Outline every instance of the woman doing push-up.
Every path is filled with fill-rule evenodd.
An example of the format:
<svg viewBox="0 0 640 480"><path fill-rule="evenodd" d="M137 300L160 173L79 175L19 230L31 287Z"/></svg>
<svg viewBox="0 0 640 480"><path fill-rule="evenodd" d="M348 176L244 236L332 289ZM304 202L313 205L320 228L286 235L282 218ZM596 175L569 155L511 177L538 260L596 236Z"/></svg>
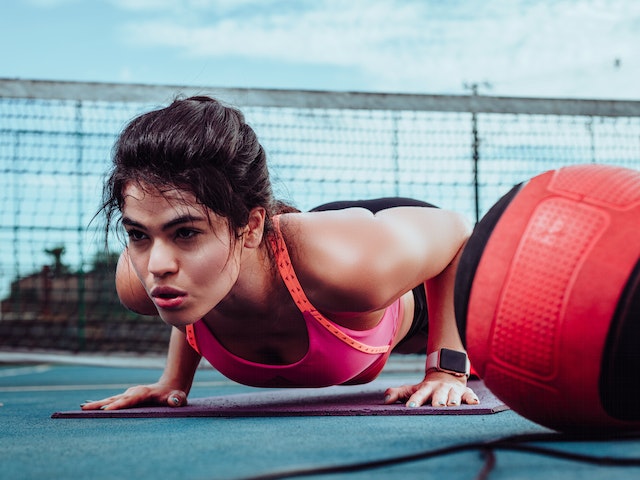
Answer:
<svg viewBox="0 0 640 480"><path fill-rule="evenodd" d="M84 409L121 409L144 403L184 406L202 355L221 373L242 384L266 387L317 387L370 382L381 372L391 352L408 353L424 351L428 353L424 379L415 385L393 386L384 392L385 403L405 402L408 407L476 404L479 399L466 384L470 367L455 324L453 301L454 278L460 252L470 233L470 227L460 215L417 201L399 198L329 204L309 212L300 212L273 198L264 150L240 111L207 97L191 97L137 117L124 129L115 146L113 167L105 187L104 203L107 225L121 224L129 238L116 270L116 287L123 305L138 313L159 316L172 327L165 371L156 384L129 388L124 393L83 405Z"/></svg>

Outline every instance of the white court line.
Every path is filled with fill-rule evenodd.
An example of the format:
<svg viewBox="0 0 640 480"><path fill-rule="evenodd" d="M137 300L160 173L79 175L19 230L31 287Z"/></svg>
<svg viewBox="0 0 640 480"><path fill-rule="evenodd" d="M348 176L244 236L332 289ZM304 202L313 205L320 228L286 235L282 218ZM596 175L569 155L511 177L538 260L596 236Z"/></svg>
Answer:
<svg viewBox="0 0 640 480"><path fill-rule="evenodd" d="M25 363L37 363L42 364L46 363L54 365L73 365L107 367L144 368L163 368L165 363L165 357L158 355L126 355L74 354L66 352L7 352L0 351L0 363L18 364Z"/></svg>
<svg viewBox="0 0 640 480"><path fill-rule="evenodd" d="M52 385L30 386L10 386L0 387L0 393L31 392L65 391L97 390L110 389L126 389L132 386L130 382L129 384L98 384L76 385ZM193 387L213 387L233 385L238 385L235 382L222 380L223 381L198 382L194 382Z"/></svg>
<svg viewBox="0 0 640 480"><path fill-rule="evenodd" d="M35 366L31 366L19 367L0 369L0 377L10 377L14 376L27 375L37 373L42 373L48 371L52 369L52 365L37 365Z"/></svg>

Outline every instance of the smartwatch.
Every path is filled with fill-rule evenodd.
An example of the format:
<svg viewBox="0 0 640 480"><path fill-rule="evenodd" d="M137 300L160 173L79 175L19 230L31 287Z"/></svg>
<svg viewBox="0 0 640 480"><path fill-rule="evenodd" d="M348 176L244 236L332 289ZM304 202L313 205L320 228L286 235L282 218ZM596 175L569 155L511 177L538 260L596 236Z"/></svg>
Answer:
<svg viewBox="0 0 640 480"><path fill-rule="evenodd" d="M426 371L433 370L444 372L457 377L469 377L470 373L470 363L467 355L465 352L443 348L427 355L426 364Z"/></svg>

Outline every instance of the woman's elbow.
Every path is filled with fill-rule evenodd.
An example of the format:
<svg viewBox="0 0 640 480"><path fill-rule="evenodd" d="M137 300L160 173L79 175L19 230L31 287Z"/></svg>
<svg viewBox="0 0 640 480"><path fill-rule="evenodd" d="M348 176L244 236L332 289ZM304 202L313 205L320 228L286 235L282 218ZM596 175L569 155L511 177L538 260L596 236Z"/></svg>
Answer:
<svg viewBox="0 0 640 480"><path fill-rule="evenodd" d="M470 220L464 215L458 212L450 211L451 226L451 230L452 236L457 244L462 245L466 244L473 231L473 226Z"/></svg>

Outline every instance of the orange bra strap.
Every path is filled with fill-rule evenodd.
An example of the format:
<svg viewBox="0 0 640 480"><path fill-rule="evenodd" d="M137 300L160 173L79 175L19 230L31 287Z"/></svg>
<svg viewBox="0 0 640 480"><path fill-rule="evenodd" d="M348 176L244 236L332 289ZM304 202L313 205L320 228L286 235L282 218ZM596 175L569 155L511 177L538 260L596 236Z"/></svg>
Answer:
<svg viewBox="0 0 640 480"><path fill-rule="evenodd" d="M277 215L272 218L275 235L270 235L270 242L280 274L299 310L303 313L308 312L320 324L340 340L354 348L365 353L374 354L386 353L390 349L390 345L378 346L371 346L360 342L352 338L323 316L310 302L306 296L293 269L288 251L281 232L279 223L280 217Z"/></svg>
<svg viewBox="0 0 640 480"><path fill-rule="evenodd" d="M198 354L202 355L197 345L195 330L193 324L190 324L185 327L186 338L189 344Z"/></svg>

